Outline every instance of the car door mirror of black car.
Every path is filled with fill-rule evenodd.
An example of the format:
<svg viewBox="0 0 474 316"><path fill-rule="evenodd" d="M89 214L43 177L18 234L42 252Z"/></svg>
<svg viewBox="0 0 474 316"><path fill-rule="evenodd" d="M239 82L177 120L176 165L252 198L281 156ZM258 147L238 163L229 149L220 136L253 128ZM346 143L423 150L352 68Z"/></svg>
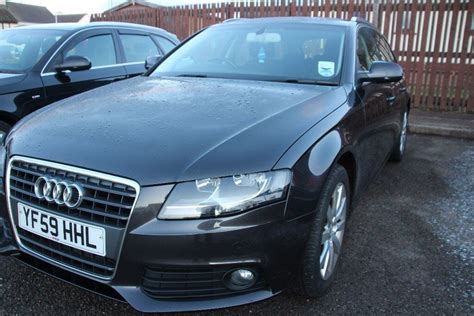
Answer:
<svg viewBox="0 0 474 316"><path fill-rule="evenodd" d="M146 59L145 64L145 69L149 69L159 62L161 60L163 56L161 55L156 55L152 56L148 56Z"/></svg>
<svg viewBox="0 0 474 316"><path fill-rule="evenodd" d="M401 80L403 77L403 69L399 64L391 62L381 61L376 61L372 63L369 72L359 72L358 76L359 78L358 80L360 84L364 82L384 83L389 82L395 82Z"/></svg>
<svg viewBox="0 0 474 316"><path fill-rule="evenodd" d="M74 56L69 56L65 58L63 63L55 66L55 70L59 73L61 73L68 70L71 71L81 71L90 69L92 65L90 60L88 58L81 56L76 56L72 55Z"/></svg>

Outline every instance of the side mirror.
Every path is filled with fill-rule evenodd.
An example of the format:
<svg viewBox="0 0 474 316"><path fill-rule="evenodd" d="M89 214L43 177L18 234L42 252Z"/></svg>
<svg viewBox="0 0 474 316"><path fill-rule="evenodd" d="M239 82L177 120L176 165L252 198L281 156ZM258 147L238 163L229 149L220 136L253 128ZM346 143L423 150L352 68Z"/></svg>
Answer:
<svg viewBox="0 0 474 316"><path fill-rule="evenodd" d="M156 55L154 56L149 56L146 58L145 65L145 69L147 69L147 70L151 68L161 60L163 56L161 55Z"/></svg>
<svg viewBox="0 0 474 316"><path fill-rule="evenodd" d="M372 63L369 72L363 72L359 73L359 83L368 82L380 83L393 82L400 81L403 77L403 69L399 64L391 62L381 61L377 61Z"/></svg>
<svg viewBox="0 0 474 316"><path fill-rule="evenodd" d="M58 73L63 72L67 70L72 71L78 71L87 70L91 68L91 62L88 58L81 56L73 56L75 55L66 57L63 63L56 66L55 69Z"/></svg>

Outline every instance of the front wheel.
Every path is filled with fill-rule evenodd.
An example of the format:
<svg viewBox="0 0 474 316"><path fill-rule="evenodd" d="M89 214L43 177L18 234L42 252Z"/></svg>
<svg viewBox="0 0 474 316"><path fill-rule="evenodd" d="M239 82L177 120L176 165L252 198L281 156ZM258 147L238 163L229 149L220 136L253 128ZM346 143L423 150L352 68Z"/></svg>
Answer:
<svg viewBox="0 0 474 316"><path fill-rule="evenodd" d="M407 139L408 125L408 113L406 110L403 115L402 126L402 128L400 134L396 143L392 151L392 153L390 159L392 161L399 162L403 159L405 151Z"/></svg>
<svg viewBox="0 0 474 316"><path fill-rule="evenodd" d="M324 294L330 286L333 280L338 264L341 252L348 210L350 203L350 190L348 176L346 171L341 165L335 165L330 174L322 190L318 204L314 221L304 253L302 267L300 291L307 297L318 297Z"/></svg>

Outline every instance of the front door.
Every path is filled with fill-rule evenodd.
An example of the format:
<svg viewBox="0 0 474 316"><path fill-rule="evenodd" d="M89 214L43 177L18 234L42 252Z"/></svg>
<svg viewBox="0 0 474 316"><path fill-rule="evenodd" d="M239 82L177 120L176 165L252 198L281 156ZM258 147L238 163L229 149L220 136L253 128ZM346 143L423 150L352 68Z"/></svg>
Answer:
<svg viewBox="0 0 474 316"><path fill-rule="evenodd" d="M358 84L356 91L364 110L366 125L365 131L360 140L361 150L363 154L361 161L362 185L366 185L377 173L384 164L394 145L396 129L393 124L394 108L399 100L396 99L394 83L381 83L365 82ZM377 33L369 27L361 27L358 31L357 41L358 73L369 71L372 63L379 60L377 49Z"/></svg>
<svg viewBox="0 0 474 316"><path fill-rule="evenodd" d="M45 71L42 75L42 79L45 87L47 102L50 103L108 84L115 81L121 80L126 78L126 71L123 65L119 63L119 57L117 41L112 31L107 29L101 29L81 33L73 39L59 51L47 66ZM55 66L62 63L67 56L82 56L88 58L91 62L92 66L90 70L57 72L55 70Z"/></svg>

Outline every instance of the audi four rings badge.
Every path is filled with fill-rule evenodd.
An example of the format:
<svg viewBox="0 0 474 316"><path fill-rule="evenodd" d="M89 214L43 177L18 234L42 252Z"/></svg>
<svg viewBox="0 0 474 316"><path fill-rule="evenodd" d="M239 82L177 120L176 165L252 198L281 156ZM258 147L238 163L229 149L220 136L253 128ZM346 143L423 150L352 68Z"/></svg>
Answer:
<svg viewBox="0 0 474 316"><path fill-rule="evenodd" d="M34 191L37 198L45 200L49 202L54 202L59 205L65 205L70 208L77 208L81 203L83 199L84 193L82 187L77 184L44 176L40 176L36 181L34 187Z"/></svg>

